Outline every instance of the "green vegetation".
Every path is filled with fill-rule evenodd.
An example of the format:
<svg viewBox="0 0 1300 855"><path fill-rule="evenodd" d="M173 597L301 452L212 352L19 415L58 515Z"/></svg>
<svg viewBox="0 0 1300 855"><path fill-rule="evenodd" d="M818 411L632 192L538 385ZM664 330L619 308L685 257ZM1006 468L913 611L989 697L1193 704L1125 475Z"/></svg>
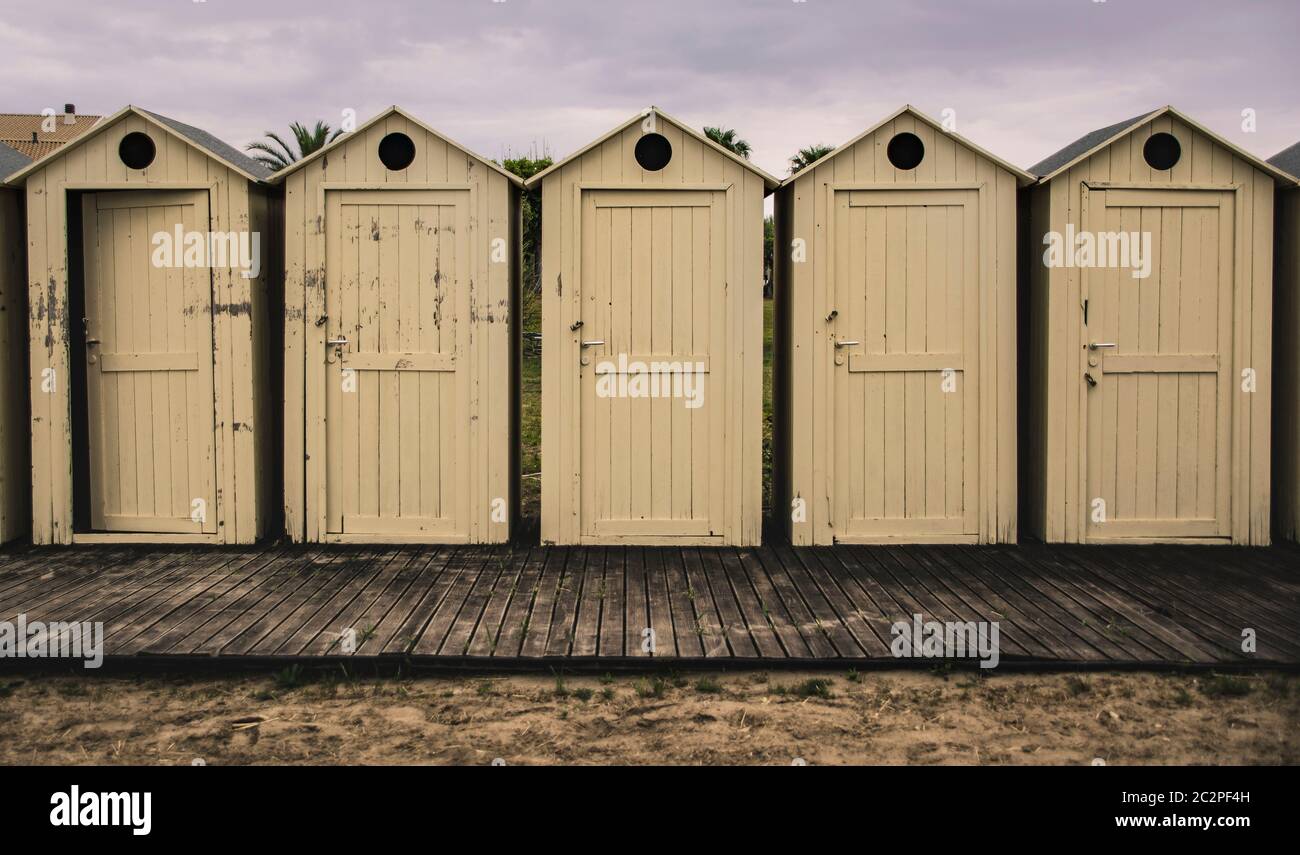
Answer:
<svg viewBox="0 0 1300 855"><path fill-rule="evenodd" d="M799 150L789 161L789 170L791 174L796 173L834 151L835 147L819 144L815 144Z"/></svg>
<svg viewBox="0 0 1300 855"><path fill-rule="evenodd" d="M328 124L318 120L313 129L309 130L301 123L296 122L290 123L290 131L296 146L296 151L279 135L270 131L264 132L268 141L257 141L249 144L246 148L249 152L253 152L253 158L274 172L283 169L315 152L331 142L343 133L342 129L332 129Z"/></svg>

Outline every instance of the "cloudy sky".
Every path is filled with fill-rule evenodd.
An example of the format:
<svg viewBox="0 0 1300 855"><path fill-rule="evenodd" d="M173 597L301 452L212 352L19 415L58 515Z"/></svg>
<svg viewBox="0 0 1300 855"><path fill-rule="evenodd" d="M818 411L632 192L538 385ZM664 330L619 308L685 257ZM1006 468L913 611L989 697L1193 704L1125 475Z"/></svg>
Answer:
<svg viewBox="0 0 1300 855"><path fill-rule="evenodd" d="M36 112L72 101L82 113L109 113L131 102L200 126L239 146L293 120L337 122L346 108L363 120L389 104L398 103L473 150L492 157L537 148L562 157L650 103L693 124L731 125L753 144L755 163L782 176L790 153L812 142L841 143L906 102L934 115L954 109L958 131L1014 163L1027 166L1087 131L1169 102L1249 150L1267 156L1300 139L1300 47L1300 4L1294 0L580 0L313 0L0 0L0 112ZM1258 115L1255 133L1242 131L1242 110Z"/></svg>

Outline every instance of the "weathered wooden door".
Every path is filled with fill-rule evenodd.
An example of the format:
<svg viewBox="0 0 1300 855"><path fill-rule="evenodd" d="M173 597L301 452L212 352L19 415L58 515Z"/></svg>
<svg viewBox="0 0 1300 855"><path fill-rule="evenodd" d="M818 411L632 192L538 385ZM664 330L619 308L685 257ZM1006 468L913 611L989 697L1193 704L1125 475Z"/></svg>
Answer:
<svg viewBox="0 0 1300 855"><path fill-rule="evenodd" d="M841 190L833 194L831 304L836 314L828 323L827 357L833 362L831 373L832 517L837 539L960 539L978 534L978 454L980 278L978 192L974 190Z"/></svg>
<svg viewBox="0 0 1300 855"><path fill-rule="evenodd" d="M85 302L87 425L90 467L89 488L91 526L98 531L152 533L216 533L212 281L206 253L210 217L206 191L125 191L84 194L82 201ZM203 241L204 253L186 258L187 247L193 252L193 234Z"/></svg>
<svg viewBox="0 0 1300 855"><path fill-rule="evenodd" d="M326 530L331 534L413 539L446 538L464 534L470 397L465 372L458 369L465 348L458 340L458 322L467 315L470 269L469 190L382 190L335 190L326 192L326 371Z"/></svg>
<svg viewBox="0 0 1300 855"><path fill-rule="evenodd" d="M1095 243L1093 265L1083 271L1085 305L1086 461L1087 536L1092 539L1129 538L1222 537L1230 536L1230 421L1233 386L1231 360L1233 335L1234 227L1233 193L1221 191L1122 189L1086 191L1083 222ZM1141 258L1149 234L1149 259Z"/></svg>
<svg viewBox="0 0 1300 855"><path fill-rule="evenodd" d="M723 430L728 371L726 299L727 234L725 192L705 190L590 190L582 192L579 264L580 282L580 384L578 405L582 532L587 539L706 537L721 535L728 439Z"/></svg>

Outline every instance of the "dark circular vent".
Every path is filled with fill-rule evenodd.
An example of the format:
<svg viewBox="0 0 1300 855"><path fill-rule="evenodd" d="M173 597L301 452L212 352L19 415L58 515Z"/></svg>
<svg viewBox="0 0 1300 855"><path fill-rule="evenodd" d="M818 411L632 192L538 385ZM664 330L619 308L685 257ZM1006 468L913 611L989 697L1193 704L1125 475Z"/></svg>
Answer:
<svg viewBox="0 0 1300 855"><path fill-rule="evenodd" d="M1155 170L1166 170L1170 169L1179 162L1181 155L1181 146L1177 138L1168 133L1160 132L1149 137L1144 145L1143 153L1145 161Z"/></svg>
<svg viewBox="0 0 1300 855"><path fill-rule="evenodd" d="M642 168L648 171L660 171L670 162L672 155L672 147L669 141L663 135L656 133L649 133L640 138L635 147L635 159Z"/></svg>
<svg viewBox="0 0 1300 855"><path fill-rule="evenodd" d="M142 132L131 132L124 136L119 145L119 157L125 165L132 169L142 170L149 166L154 160L156 156L156 146L152 139L146 134Z"/></svg>
<svg viewBox="0 0 1300 855"><path fill-rule="evenodd" d="M415 155L415 145L409 136L400 132L394 132L386 135L381 141L378 147L378 156L385 167L392 171L399 171L405 169L413 162Z"/></svg>
<svg viewBox="0 0 1300 855"><path fill-rule="evenodd" d="M894 136L887 145L887 156L892 165L899 170L910 170L916 168L921 162L924 156L925 150L922 140L915 134L908 132L903 132Z"/></svg>

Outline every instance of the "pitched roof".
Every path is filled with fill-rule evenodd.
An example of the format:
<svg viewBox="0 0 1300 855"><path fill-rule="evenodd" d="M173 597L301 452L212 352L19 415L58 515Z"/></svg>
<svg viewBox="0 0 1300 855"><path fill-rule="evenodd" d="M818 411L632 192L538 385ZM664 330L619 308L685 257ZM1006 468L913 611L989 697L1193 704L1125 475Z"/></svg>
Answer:
<svg viewBox="0 0 1300 855"><path fill-rule="evenodd" d="M32 158L42 157L92 129L100 120L101 116L76 114L22 114L0 113L0 142ZM46 128L51 119L54 121L53 130L47 132Z"/></svg>
<svg viewBox="0 0 1300 855"><path fill-rule="evenodd" d="M801 170L794 173L783 181L782 186L792 184L812 168L821 166L855 145L901 115L908 114L925 123L980 155L992 161L1013 174L1021 187L1032 183L1036 180L1035 176L984 149L957 133L946 129L941 123L910 105L905 105L808 166L808 170Z"/></svg>
<svg viewBox="0 0 1300 855"><path fill-rule="evenodd" d="M25 155L0 141L0 181L4 180L8 175L15 172L30 163L31 159Z"/></svg>
<svg viewBox="0 0 1300 855"><path fill-rule="evenodd" d="M652 106L633 116L610 131L533 176L524 185L530 189L539 185L544 177L556 171L569 162L581 156L635 124L639 124L652 112L659 118L665 121L726 157L731 159L762 178L767 192L776 189L781 182L749 161L713 141L698 131L662 111L656 107Z"/></svg>
<svg viewBox="0 0 1300 855"><path fill-rule="evenodd" d="M1031 167L1029 171L1038 175L1040 182L1045 182L1126 135L1159 117L1168 114L1206 136L1277 180L1285 182L1289 179L1287 173L1263 160L1200 124L1171 106L1166 106L1131 119L1102 128L1087 134Z"/></svg>
<svg viewBox="0 0 1300 855"><path fill-rule="evenodd" d="M1268 163L1288 173L1294 177L1300 177L1300 141L1268 159Z"/></svg>
<svg viewBox="0 0 1300 855"><path fill-rule="evenodd" d="M413 123L453 147L487 165L504 176L517 186L522 187L524 183L522 179L491 160L479 155L444 135L395 104L379 113L352 131L342 134L333 141L310 155L281 170L271 173L271 183L281 183L291 174L360 134L378 122L395 114Z"/></svg>
<svg viewBox="0 0 1300 855"><path fill-rule="evenodd" d="M1085 154L1116 138L1127 129L1133 128L1155 114L1155 110L1087 133L1068 145L1030 167L1028 171L1039 177L1050 175L1065 165L1071 163Z"/></svg>
<svg viewBox="0 0 1300 855"><path fill-rule="evenodd" d="M272 173L270 169L258 161L204 130L139 107L141 112L158 120L196 145L219 159L237 167L243 172L264 180L270 177Z"/></svg>
<svg viewBox="0 0 1300 855"><path fill-rule="evenodd" d="M7 178L7 182L13 184L21 183L31 172L44 167L49 158L60 157L110 128L127 115L135 115L163 131L173 135L220 162L252 181L264 181L270 174L267 168L205 131L134 106L129 105L110 116L101 120L89 131L64 145L44 159L32 162Z"/></svg>

